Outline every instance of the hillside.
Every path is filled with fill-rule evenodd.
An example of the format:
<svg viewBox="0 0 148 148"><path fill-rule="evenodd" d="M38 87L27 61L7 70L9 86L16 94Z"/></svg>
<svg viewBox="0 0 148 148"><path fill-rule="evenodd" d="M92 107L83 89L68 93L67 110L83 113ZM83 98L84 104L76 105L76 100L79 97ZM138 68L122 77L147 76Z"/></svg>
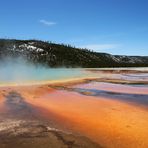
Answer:
<svg viewBox="0 0 148 148"><path fill-rule="evenodd" d="M99 53L90 51L86 49L82 49L71 47L70 45L56 44L53 43L36 40L24 40L4 39L0 39L0 59L2 60L8 57L16 58L17 57L23 57L29 61L30 62L32 62L36 64L43 64L52 67L62 67L60 66L69 67L92 67L90 68L97 67L132 67L144 67L148 66L148 56L142 56L144 57L136 56L125 56L113 55L105 53Z"/></svg>

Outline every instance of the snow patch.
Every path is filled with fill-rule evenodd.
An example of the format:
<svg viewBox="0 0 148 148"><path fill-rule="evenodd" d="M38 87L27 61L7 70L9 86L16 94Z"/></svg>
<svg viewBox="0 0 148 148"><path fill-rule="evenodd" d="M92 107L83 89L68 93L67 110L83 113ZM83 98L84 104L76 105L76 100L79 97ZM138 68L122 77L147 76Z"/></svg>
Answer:
<svg viewBox="0 0 148 148"><path fill-rule="evenodd" d="M24 44L22 45L20 45L19 48L23 48L24 50L24 48L31 51L43 52L44 50L40 48L38 48L32 45Z"/></svg>

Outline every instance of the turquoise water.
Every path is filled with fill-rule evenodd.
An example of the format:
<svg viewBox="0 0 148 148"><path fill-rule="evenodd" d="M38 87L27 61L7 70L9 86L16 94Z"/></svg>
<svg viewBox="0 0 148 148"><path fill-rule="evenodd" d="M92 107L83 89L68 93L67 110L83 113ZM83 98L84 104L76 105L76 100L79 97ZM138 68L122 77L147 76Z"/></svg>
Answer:
<svg viewBox="0 0 148 148"><path fill-rule="evenodd" d="M47 68L43 67L25 66L16 67L10 66L12 67L4 67L0 69L0 83L10 83L21 82L38 81L42 81L59 80L63 79L78 78L83 77L87 75L87 74L84 70L77 68L69 68L71 69L65 68Z"/></svg>
<svg viewBox="0 0 148 148"><path fill-rule="evenodd" d="M30 64L25 63L27 62L13 61L12 62L8 61L10 62L0 63L0 82L1 84L8 83L19 83L45 81L56 80L60 80L65 79L63 80L74 78L88 77L95 76L101 76L100 72L99 74L98 72L104 70L110 70L108 68L101 69L103 68L95 68L95 70L99 71L96 73L87 70L91 70L91 67L90 69L80 68L49 68L42 66L37 66ZM111 69L116 70L124 69L129 70L139 70L143 71L148 70L148 68L119 68L113 69L115 68L111 68L110 69ZM144 78L148 76L147 73L144 73L142 78L145 80ZM130 77L134 75L128 75L123 77L127 77L131 79L132 78ZM131 77L135 79L135 78L138 79L136 75L136 77ZM140 76L138 73L138 77Z"/></svg>

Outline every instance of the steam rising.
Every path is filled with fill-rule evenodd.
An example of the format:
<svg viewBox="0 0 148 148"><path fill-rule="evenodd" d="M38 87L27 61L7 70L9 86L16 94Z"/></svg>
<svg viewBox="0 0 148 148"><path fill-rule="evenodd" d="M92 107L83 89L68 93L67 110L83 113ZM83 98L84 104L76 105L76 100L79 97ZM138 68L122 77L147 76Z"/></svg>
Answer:
<svg viewBox="0 0 148 148"><path fill-rule="evenodd" d="M78 77L82 75L82 71L77 69L73 69L59 68L48 68L44 66L40 65L35 65L31 63L28 63L25 59L21 58L14 59L10 58L8 58L0 62L0 84L11 83L13 83L22 84L30 82L35 82L55 80L64 79L69 78Z"/></svg>

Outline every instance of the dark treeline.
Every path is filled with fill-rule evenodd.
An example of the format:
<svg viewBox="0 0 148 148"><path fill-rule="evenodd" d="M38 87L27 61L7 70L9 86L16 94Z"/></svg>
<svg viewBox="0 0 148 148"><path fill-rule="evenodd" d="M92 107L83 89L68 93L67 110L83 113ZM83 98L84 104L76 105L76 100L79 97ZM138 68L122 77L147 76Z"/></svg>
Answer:
<svg viewBox="0 0 148 148"><path fill-rule="evenodd" d="M101 53L93 52L92 50L76 48L70 45L61 44L57 44L52 42L37 40L25 40L5 39L0 39L0 58L1 60L7 58L5 57L10 57L14 58L18 57L22 57L26 59L30 62L32 62L36 64L43 64L52 67L88 67L92 68L101 67L147 67L148 65L148 56L142 56L144 57L136 56L125 56L113 55L105 53Z"/></svg>

